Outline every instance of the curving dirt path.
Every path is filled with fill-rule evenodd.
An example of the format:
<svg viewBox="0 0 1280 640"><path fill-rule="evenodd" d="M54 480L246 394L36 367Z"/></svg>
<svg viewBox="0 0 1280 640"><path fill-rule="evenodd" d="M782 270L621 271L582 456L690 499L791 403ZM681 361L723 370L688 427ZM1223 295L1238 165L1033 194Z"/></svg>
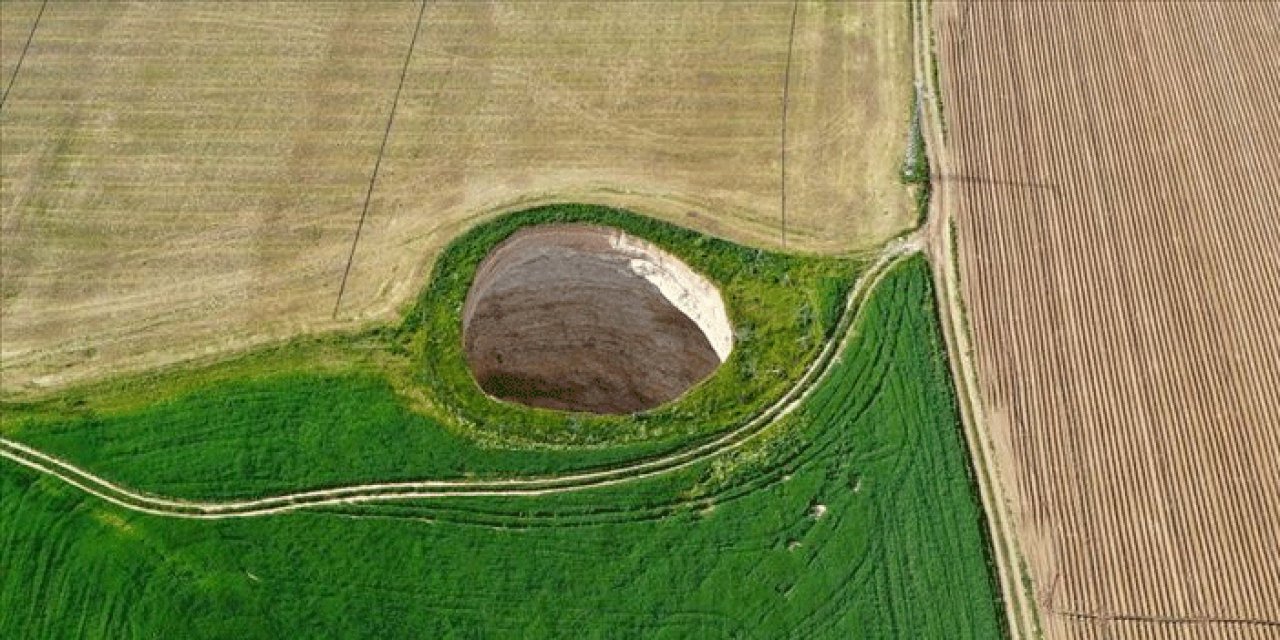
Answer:
<svg viewBox="0 0 1280 640"><path fill-rule="evenodd" d="M212 519L261 516L284 513L310 507L398 500L456 497L534 496L615 485L676 471L739 448L763 432L766 428L798 408L831 369L837 353L847 345L854 333L853 326L862 301L891 267L904 257L923 250L919 232L887 244L851 289L837 330L793 388L754 418L708 442L659 457L598 470L551 476L482 480L423 480L388 483L367 483L283 494L256 499L213 502L179 500L140 492L108 480L58 458L12 440L0 437L0 457L60 480L112 504L141 513L191 519Z"/></svg>
<svg viewBox="0 0 1280 640"><path fill-rule="evenodd" d="M775 422L798 408L808 397L815 385L829 373L839 351L850 341L860 303L892 266L905 256L922 251L931 243L935 212L930 212L931 219L918 231L887 243L850 291L837 331L798 381L786 394L752 419L704 443L658 457L602 469L552 476L475 480L449 480L427 479L389 483L369 483L289 493L255 499L212 502L182 500L145 493L100 477L83 468L13 440L0 437L0 456L14 463L55 478L110 503L137 512L161 516L194 519L212 519L261 516L284 513L317 506L446 497L528 496L570 492L625 483L676 471L737 449L754 439Z"/></svg>

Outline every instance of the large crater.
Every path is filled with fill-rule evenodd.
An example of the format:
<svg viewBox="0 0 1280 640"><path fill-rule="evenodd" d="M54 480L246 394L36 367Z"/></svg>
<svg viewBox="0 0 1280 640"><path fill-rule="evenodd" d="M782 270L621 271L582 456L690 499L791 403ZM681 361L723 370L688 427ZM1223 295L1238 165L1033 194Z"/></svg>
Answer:
<svg viewBox="0 0 1280 640"><path fill-rule="evenodd" d="M598 413L630 413L650 408L675 398L713 372L728 357L733 345L732 329L718 288L678 259L650 243L609 227L579 224L556 224L523 228L495 247L479 265L462 314L465 355L477 382L489 395L538 407Z"/></svg>

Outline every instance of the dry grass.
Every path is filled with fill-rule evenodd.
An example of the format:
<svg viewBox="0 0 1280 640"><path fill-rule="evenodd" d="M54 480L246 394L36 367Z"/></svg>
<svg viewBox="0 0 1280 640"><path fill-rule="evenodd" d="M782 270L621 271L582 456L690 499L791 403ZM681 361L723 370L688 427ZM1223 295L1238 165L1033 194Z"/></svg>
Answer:
<svg viewBox="0 0 1280 640"><path fill-rule="evenodd" d="M1256 638L1280 634L1280 391L1280 227L1274 223L1280 175L1272 150L1280 147L1277 6L1259 3L1098 5L975 3L950 8L940 21L952 175L942 177L947 201L955 205L961 264L986 409L1008 481L1047 638Z"/></svg>
<svg viewBox="0 0 1280 640"><path fill-rule="evenodd" d="M430 255L474 218L528 203L563 199L631 206L637 210L749 244L781 247L780 176L781 98L792 10L791 3L665 3L578 5L517 4L506 8L464 4L430 5L418 54L412 59L386 160L343 303L343 312L385 315L421 284ZM804 5L799 6L790 92L788 247L832 253L871 248L911 224L909 206L896 173L903 152L910 91L909 44L906 9L897 5Z"/></svg>
<svg viewBox="0 0 1280 640"><path fill-rule="evenodd" d="M512 4L433 3L426 9L337 319L331 317L418 14L417 2L362 4L50 4L2 114L3 332L0 384L10 393L64 385L74 380L237 350L251 344L393 316L421 286L435 253L451 237L484 216L526 203L569 199L618 204L740 241L775 247L781 242L780 181L782 92L792 13L791 3ZM799 5L797 10L788 117L788 246L807 251L843 254L872 247L913 223L908 201L895 175L905 143L910 74L906 8L898 4ZM3 63L9 69L14 37L39 6L5 4Z"/></svg>
<svg viewBox="0 0 1280 640"><path fill-rule="evenodd" d="M0 96L5 93L17 67L42 5L42 0L18 0L10 1L6 0L0 13Z"/></svg>
<svg viewBox="0 0 1280 640"><path fill-rule="evenodd" d="M48 8L0 120L3 131L3 376L7 385L143 366L300 330L324 318L324 299L333 297L385 121L387 105L415 7L394 5L52 4Z"/></svg>

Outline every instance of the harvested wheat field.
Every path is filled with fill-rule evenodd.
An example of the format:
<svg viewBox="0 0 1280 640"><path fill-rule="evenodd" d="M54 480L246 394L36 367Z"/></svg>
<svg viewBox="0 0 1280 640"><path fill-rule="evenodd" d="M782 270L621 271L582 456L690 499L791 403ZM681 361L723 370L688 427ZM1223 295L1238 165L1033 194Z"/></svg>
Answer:
<svg viewBox="0 0 1280 640"><path fill-rule="evenodd" d="M938 185L956 223L960 274L975 346L982 404L1046 638L1280 638L1280 244L1279 203L1280 5L1263 3L1025 4L975 2L941 6L936 16L948 166Z"/></svg>
<svg viewBox="0 0 1280 640"><path fill-rule="evenodd" d="M4 245L0 382L7 393L61 388L77 380L234 351L297 334L393 318L420 288L439 249L462 230L499 212L545 202L574 201L621 205L736 241L829 255L869 251L913 224L908 195L897 174L907 134L910 98L910 34L907 11L899 4L689 3L544 5L532 3L188 3L110 4L5 2L2 81L15 79L0 111L3 160L0 183Z"/></svg>

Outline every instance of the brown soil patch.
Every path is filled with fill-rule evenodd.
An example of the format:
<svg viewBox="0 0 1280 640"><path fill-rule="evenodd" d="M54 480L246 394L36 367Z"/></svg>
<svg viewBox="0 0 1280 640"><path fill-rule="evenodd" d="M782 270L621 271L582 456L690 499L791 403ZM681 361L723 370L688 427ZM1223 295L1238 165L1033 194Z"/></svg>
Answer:
<svg viewBox="0 0 1280 640"><path fill-rule="evenodd" d="M1176 638L1276 637L1280 619L1280 367L1280 225L1274 224L1280 185L1277 65L1280 6L1266 3L971 3L940 8L940 50L951 169L939 181L956 223L961 281L971 323L984 413L1012 503L1047 638Z"/></svg>
<svg viewBox="0 0 1280 640"><path fill-rule="evenodd" d="M495 248L480 265L463 310L465 354L480 386L494 396L540 407L606 413L633 413L672 400L715 370L731 347L731 331L723 304L715 287L674 257L648 243L606 227L586 225L548 225L521 230Z"/></svg>

